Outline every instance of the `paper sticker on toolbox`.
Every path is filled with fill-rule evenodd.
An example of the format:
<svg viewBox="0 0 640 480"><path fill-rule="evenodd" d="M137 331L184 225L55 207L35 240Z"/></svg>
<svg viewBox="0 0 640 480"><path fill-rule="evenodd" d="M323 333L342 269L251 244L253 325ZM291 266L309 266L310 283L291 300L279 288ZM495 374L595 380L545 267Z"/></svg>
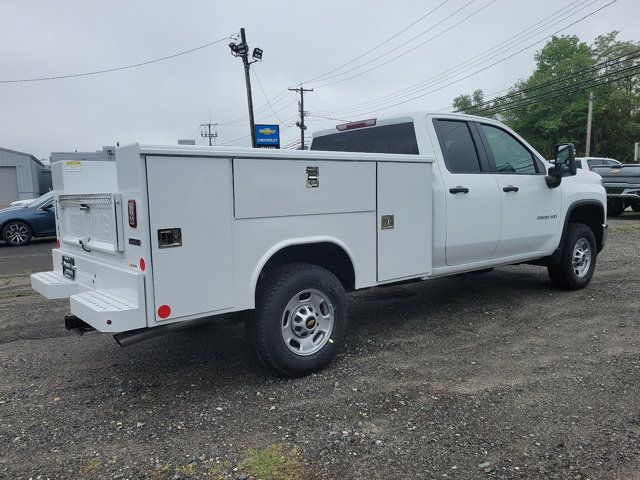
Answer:
<svg viewBox="0 0 640 480"><path fill-rule="evenodd" d="M81 161L67 161L66 164L66 168L68 172L79 172L82 170L82 166Z"/></svg>

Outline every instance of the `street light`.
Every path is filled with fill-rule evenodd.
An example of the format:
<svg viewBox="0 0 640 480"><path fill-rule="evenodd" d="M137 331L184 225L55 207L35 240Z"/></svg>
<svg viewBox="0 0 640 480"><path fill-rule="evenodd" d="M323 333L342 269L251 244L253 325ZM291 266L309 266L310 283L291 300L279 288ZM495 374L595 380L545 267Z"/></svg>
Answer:
<svg viewBox="0 0 640 480"><path fill-rule="evenodd" d="M262 60L263 50L259 48L253 48L252 55L253 60L249 62L249 47L246 40L245 29L241 27L240 34L240 41L236 43L234 42L230 43L229 47L233 56L242 58L244 67L247 96L252 145L252 147L256 147L256 138L253 105L251 90L251 86L249 70L251 64Z"/></svg>

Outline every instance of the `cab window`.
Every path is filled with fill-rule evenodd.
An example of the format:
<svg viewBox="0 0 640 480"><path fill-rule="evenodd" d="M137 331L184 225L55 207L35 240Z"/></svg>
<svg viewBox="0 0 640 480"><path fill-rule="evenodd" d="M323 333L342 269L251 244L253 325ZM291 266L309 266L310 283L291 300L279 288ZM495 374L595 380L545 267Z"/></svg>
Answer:
<svg viewBox="0 0 640 480"><path fill-rule="evenodd" d="M485 124L480 124L479 127L486 140L488 153L493 157L495 165L496 172L501 173L532 174L538 173L534 159L533 154L526 148L515 138L507 132L499 128Z"/></svg>
<svg viewBox="0 0 640 480"><path fill-rule="evenodd" d="M479 159L475 144L468 125L466 121L442 120L435 120L434 122L439 142L444 158L447 169L452 173L477 173L481 172L481 168Z"/></svg>

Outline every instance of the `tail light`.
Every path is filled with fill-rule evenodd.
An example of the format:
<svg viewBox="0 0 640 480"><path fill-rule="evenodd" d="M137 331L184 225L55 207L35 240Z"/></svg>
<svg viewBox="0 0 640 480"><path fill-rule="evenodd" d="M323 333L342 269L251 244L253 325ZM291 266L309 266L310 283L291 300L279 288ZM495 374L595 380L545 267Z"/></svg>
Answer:
<svg viewBox="0 0 640 480"><path fill-rule="evenodd" d="M128 201L128 218L129 226L133 228L137 228L137 214L136 201L132 199L131 199L129 200Z"/></svg>

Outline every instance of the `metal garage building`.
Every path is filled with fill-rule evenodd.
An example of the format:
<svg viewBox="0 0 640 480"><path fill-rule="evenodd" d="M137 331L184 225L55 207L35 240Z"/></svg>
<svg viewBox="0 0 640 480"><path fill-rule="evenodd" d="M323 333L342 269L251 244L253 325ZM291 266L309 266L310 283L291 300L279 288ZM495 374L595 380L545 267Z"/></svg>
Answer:
<svg viewBox="0 0 640 480"><path fill-rule="evenodd" d="M47 168L37 158L30 154L3 148L0 147L0 206L5 206L16 200L25 199L36 198L50 189L50 176L46 175Z"/></svg>

